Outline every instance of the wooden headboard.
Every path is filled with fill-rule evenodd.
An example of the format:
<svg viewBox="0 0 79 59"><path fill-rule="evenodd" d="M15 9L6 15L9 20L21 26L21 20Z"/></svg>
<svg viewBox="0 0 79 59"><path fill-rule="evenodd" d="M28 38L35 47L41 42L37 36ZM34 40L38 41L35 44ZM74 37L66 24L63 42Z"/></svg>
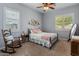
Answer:
<svg viewBox="0 0 79 59"><path fill-rule="evenodd" d="M29 25L36 26L40 25L40 22L37 20L32 19L32 20L29 21Z"/></svg>
<svg viewBox="0 0 79 59"><path fill-rule="evenodd" d="M39 24L40 26L40 24L39 20L38 20L33 19L29 21L28 26L29 24L28 30L28 34L32 33L31 32L31 29L34 28L40 28Z"/></svg>

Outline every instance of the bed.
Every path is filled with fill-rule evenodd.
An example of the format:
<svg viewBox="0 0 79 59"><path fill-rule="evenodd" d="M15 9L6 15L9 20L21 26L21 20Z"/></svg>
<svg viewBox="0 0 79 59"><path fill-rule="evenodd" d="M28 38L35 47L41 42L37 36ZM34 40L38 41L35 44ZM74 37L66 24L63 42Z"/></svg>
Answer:
<svg viewBox="0 0 79 59"><path fill-rule="evenodd" d="M33 28L35 29L28 29L29 33L29 41L32 42L39 44L43 46L51 49L54 44L58 41L58 34L56 33L51 33L43 32L39 29L37 28Z"/></svg>
<svg viewBox="0 0 79 59"><path fill-rule="evenodd" d="M50 33L44 32L40 29L40 25L41 25L39 20L31 19L33 20L30 20L28 24L28 28L29 40L31 42L39 44L43 46L51 49L54 44L58 41L58 33Z"/></svg>

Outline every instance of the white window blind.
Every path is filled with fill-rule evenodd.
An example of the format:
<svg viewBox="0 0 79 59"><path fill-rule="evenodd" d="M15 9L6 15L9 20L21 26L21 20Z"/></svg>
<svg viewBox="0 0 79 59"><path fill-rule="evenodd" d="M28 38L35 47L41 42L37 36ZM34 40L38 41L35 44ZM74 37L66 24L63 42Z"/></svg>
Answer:
<svg viewBox="0 0 79 59"><path fill-rule="evenodd" d="M20 13L17 11L10 8L5 8L4 11L4 16L5 14L4 21L4 28L7 29L11 29L14 33L14 31L18 31L19 29L19 25L20 17Z"/></svg>

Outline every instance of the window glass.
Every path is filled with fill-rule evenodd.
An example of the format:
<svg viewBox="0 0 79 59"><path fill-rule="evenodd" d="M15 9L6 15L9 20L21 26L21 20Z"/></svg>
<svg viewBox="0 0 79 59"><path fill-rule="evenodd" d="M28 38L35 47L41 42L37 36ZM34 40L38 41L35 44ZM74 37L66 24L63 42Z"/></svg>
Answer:
<svg viewBox="0 0 79 59"><path fill-rule="evenodd" d="M18 31L19 29L19 25L20 13L17 11L9 8L5 8L4 13L5 11L4 24L4 28L11 29L13 31Z"/></svg>
<svg viewBox="0 0 79 59"><path fill-rule="evenodd" d="M56 19L55 23L56 21L55 25L56 23L56 30L62 29L66 29L66 30L71 28L72 26L72 16L57 16Z"/></svg>

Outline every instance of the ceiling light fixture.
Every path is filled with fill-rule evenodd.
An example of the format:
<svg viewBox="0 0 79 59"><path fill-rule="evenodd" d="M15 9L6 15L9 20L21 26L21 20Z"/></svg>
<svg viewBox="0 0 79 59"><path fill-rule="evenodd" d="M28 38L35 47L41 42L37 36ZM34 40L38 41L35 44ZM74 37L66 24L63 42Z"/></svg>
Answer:
<svg viewBox="0 0 79 59"><path fill-rule="evenodd" d="M44 12L48 11L50 9L55 9L56 4L54 3L42 3L42 5L37 7L38 8L42 8Z"/></svg>
<svg viewBox="0 0 79 59"><path fill-rule="evenodd" d="M49 7L44 7L43 9L44 11L48 11Z"/></svg>

